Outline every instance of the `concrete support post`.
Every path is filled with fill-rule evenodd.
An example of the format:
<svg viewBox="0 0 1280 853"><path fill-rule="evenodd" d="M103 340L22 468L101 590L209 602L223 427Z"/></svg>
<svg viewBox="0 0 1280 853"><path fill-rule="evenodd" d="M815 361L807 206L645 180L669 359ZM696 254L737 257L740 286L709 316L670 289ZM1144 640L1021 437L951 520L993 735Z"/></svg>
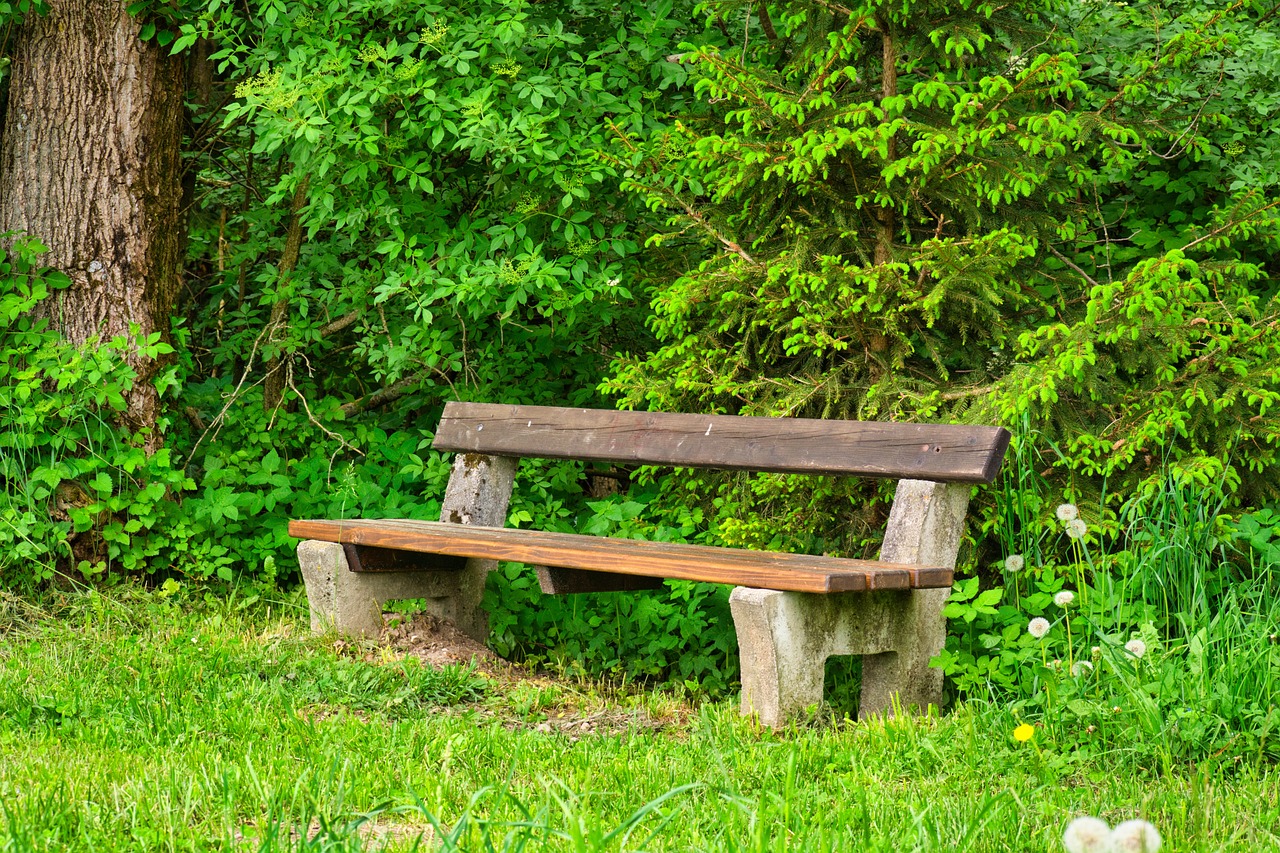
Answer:
<svg viewBox="0 0 1280 853"><path fill-rule="evenodd" d="M382 629L382 606L388 601L416 598L425 598L429 613L453 621L462 632L483 643L488 637L487 615L481 607L487 573L495 566L495 561L471 559L462 570L352 572L340 544L310 540L299 543L298 556L309 600L312 631L318 633L333 629L346 636L376 637ZM504 527L518 459L470 454L457 455L442 505L441 521Z"/></svg>
<svg viewBox="0 0 1280 853"><path fill-rule="evenodd" d="M442 504L440 521L446 522L504 528L519 458L474 454L457 454ZM465 634L483 644L488 638L488 616L481 606L487 576L498 564L492 560L468 559L465 569L450 574L455 584L448 596L430 598L429 610L435 615L450 619Z"/></svg>
<svg viewBox="0 0 1280 853"><path fill-rule="evenodd" d="M863 655L862 716L890 712L896 699L903 706L925 707L941 702L941 673L927 666L945 642L945 623L941 613L949 590L893 590L859 593L821 594L742 588L735 588L729 601L737 630L742 671L742 713L756 715L763 724L778 728L798 712L821 701L825 661L830 655ZM899 483L880 559L887 562L954 567L969 497L969 486L905 480Z"/></svg>
<svg viewBox="0 0 1280 853"><path fill-rule="evenodd" d="M414 598L449 601L457 587L456 572L436 571L408 572L351 572L341 544L315 540L306 540L298 544L297 552L309 602L312 632L318 634L333 630L345 636L376 638L383 627L382 608L387 601Z"/></svg>
<svg viewBox="0 0 1280 853"><path fill-rule="evenodd" d="M943 673L927 664L945 645L946 628L943 610L950 590L912 590L909 603L897 614L897 655L864 657L860 715L891 713L895 693L902 708L941 705ZM971 486L963 483L948 484L904 479L898 483L880 555L880 561L954 568L963 533Z"/></svg>

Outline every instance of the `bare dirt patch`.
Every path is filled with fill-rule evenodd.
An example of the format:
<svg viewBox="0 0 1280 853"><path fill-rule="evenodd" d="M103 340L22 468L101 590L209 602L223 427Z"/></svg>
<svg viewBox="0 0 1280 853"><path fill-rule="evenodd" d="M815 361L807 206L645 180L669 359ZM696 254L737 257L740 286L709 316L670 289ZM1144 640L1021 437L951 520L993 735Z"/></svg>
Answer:
<svg viewBox="0 0 1280 853"><path fill-rule="evenodd" d="M509 666L483 644L464 634L450 621L425 613L416 613L407 617L397 614L390 614L380 640L381 645L403 656L412 656L433 667L474 663L482 671L488 672L492 668L509 668Z"/></svg>
<svg viewBox="0 0 1280 853"><path fill-rule="evenodd" d="M441 709L444 714L469 714L481 720L498 720L508 730L524 729L564 735L573 740L592 735L610 735L683 728L692 712L688 704L673 697L658 697L646 691L618 688L597 682L562 678L505 661L481 643L464 634L451 621L422 612L411 615L386 614L387 624L381 635L376 656L416 657L427 666L472 665L492 683L491 697L480 703Z"/></svg>

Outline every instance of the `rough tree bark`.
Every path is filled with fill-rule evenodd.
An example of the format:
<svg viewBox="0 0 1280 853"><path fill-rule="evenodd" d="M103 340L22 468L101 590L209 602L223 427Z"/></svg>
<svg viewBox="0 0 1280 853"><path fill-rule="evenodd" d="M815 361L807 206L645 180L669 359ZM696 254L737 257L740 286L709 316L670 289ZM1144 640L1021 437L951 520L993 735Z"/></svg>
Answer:
<svg viewBox="0 0 1280 853"><path fill-rule="evenodd" d="M878 18L877 23L881 33L882 47L882 100L896 97L898 92L897 77L897 49L892 30L892 25L886 18ZM893 261L892 247L897 224L895 209L889 206L882 206L877 211L877 238L873 260L877 266ZM891 137L888 144L887 161L891 162L897 159L897 141L896 136Z"/></svg>
<svg viewBox="0 0 1280 853"><path fill-rule="evenodd" d="M177 293L185 235L181 206L181 146L183 113L184 65L154 43L139 41L140 22L128 14L122 0L56 0L47 16L30 15L19 31L13 57L10 96L0 149L0 231L26 232L50 248L44 262L70 275L71 287L52 296L40 309L71 342L127 335L133 323L143 335L169 333L169 316ZM135 353L128 356L138 378L128 399L124 425L136 429L155 424L159 405L152 381L161 366Z"/></svg>

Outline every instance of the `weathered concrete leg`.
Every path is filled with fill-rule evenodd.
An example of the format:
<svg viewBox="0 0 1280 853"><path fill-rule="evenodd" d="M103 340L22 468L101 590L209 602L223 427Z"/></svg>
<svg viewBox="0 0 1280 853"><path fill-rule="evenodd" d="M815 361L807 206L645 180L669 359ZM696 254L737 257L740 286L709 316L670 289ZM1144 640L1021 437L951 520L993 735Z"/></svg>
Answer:
<svg viewBox="0 0 1280 853"><path fill-rule="evenodd" d="M504 527L516 470L519 460L513 457L502 457L477 454L457 454L442 503L440 520L445 522L496 527Z"/></svg>
<svg viewBox="0 0 1280 853"><path fill-rule="evenodd" d="M863 656L859 717L893 713L895 700L902 709L916 708L923 712L931 705L941 705L943 675L941 670L929 666L930 660L940 652L945 642L945 621L941 615L950 591L942 590L920 590L909 593L898 622L894 626L894 652Z"/></svg>
<svg viewBox="0 0 1280 853"><path fill-rule="evenodd" d="M481 607L487 573L495 566L494 561L468 559L464 569L420 571L351 571L341 544L307 540L298 545L298 556L308 595L313 633L335 630L346 636L376 637L382 629L382 607L387 601L426 598L428 613L453 621L463 633L484 643L488 636L487 615ZM467 454L458 456L442 504L441 521L503 527L518 459Z"/></svg>
<svg viewBox="0 0 1280 853"><path fill-rule="evenodd" d="M738 588L731 593L730 603L737 631L742 672L742 713L757 715L762 723L776 728L785 724L790 717L822 700L825 662L832 655L880 655L896 648L896 620L903 607L907 606L909 593L894 591L863 593L821 594Z"/></svg>
<svg viewBox="0 0 1280 853"><path fill-rule="evenodd" d="M929 662L945 645L945 619L942 613L949 590L915 590L896 618L894 648L897 654L864 657L860 715L892 713L895 694L901 708L914 706L922 710L942 702L942 671L928 667ZM954 568L963 531L971 487L966 484L946 484L927 481L901 480L898 484L880 556L881 561Z"/></svg>
<svg viewBox="0 0 1280 853"><path fill-rule="evenodd" d="M810 652L811 638L795 618L794 608L786 606L786 596L799 594L751 588L739 587L731 593L730 604L738 639L742 684L741 711L744 715L756 715L763 724L775 728L784 724L787 719L822 700L825 655Z"/></svg>
<svg viewBox="0 0 1280 853"><path fill-rule="evenodd" d="M442 504L440 520L446 522L496 527L504 527L518 462L517 458L460 453L456 458ZM429 610L435 615L450 619L466 635L482 643L488 640L488 616L481 606L487 577L496 566L496 561L470 559L462 571L454 573L454 584L447 595L430 602Z"/></svg>
<svg viewBox="0 0 1280 853"><path fill-rule="evenodd" d="M363 637L377 637L382 628L382 608L385 602L398 599L428 597L446 597L451 594L457 572L351 572L341 544L307 539L298 545L297 552L309 600L312 632L320 634L333 629L346 636Z"/></svg>
<svg viewBox="0 0 1280 853"><path fill-rule="evenodd" d="M799 711L822 700L825 659L836 654L864 656L860 716L890 712L894 706L924 708L941 703L942 673L928 665L945 643L945 622L942 612L950 590L891 590L861 593L819 594L736 588L729 599L738 636L743 682L742 713L756 714L763 724L778 728ZM889 562L954 568L969 497L970 486L906 480L899 482L880 560Z"/></svg>

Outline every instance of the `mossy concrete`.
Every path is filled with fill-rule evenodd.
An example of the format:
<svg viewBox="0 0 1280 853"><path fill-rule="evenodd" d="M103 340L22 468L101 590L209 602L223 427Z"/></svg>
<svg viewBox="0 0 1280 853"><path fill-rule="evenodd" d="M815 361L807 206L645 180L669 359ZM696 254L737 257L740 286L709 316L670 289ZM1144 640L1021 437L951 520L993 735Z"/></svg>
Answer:
<svg viewBox="0 0 1280 853"><path fill-rule="evenodd" d="M833 655L862 655L863 663L860 716L893 713L896 708L924 708L941 703L942 673L928 664L946 642L943 612L949 589L884 591L830 594L787 592L739 587L732 592L730 604L738 636L742 673L742 713L757 716L763 724L777 728L801 711L822 701L825 661ZM880 557L885 562L953 568L963 530L971 486L902 479L898 485Z"/></svg>

